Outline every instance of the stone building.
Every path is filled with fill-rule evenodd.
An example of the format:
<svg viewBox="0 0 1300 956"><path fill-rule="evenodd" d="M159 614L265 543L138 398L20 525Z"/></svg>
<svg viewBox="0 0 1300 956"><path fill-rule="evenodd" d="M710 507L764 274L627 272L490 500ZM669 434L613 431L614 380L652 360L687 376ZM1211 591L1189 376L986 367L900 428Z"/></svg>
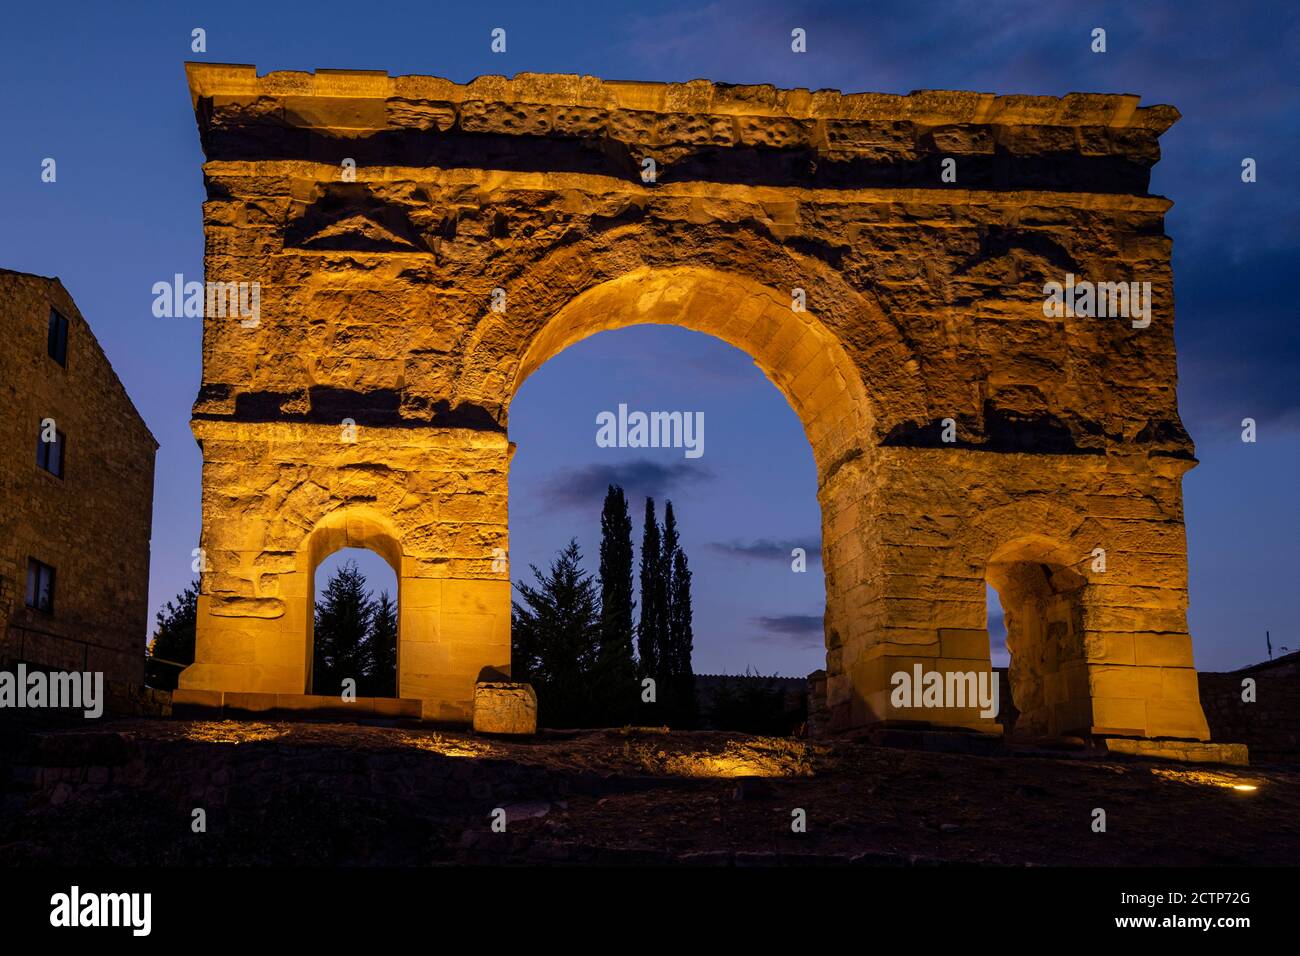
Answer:
<svg viewBox="0 0 1300 956"><path fill-rule="evenodd" d="M425 716L468 721L477 674L510 665L508 540L509 406L522 381L551 357L590 334L640 323L674 324L713 335L750 354L800 416L817 464L826 582L826 700L831 730L900 722L997 730L975 707L903 708L891 700L891 676L919 665L947 676L990 670L986 584L1002 595L1020 724L1033 733L1208 740L1186 619L1187 577L1181 478L1197 461L1178 414L1168 199L1149 193L1150 172L1177 111L1126 95L1010 96L927 90L903 96L722 85L612 82L593 77L524 74L469 82L359 71L275 72L205 62L187 67L204 156L207 279L260 287L259 320L209 316L192 427L203 451L203 574L195 663L180 680L191 691L302 695L310 685L312 576L323 557L341 547L368 547L385 556L399 576L399 695L424 701ZM1101 314L1075 308L1075 279L1104 289Z"/></svg>
<svg viewBox="0 0 1300 956"><path fill-rule="evenodd" d="M0 269L0 309L4 330L0 341L0 473L0 668L22 662L50 670L102 671L107 682L141 683L146 632L155 442L67 290L58 279Z"/></svg>

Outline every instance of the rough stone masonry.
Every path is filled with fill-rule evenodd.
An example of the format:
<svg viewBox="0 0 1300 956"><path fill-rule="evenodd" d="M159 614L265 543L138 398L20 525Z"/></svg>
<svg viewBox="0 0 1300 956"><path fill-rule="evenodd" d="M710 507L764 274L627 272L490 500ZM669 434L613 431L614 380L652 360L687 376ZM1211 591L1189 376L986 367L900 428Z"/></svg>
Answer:
<svg viewBox="0 0 1300 956"><path fill-rule="evenodd" d="M207 281L259 283L260 322L208 317L192 428L203 450L203 573L195 664L182 675L181 688L301 695L310 688L312 580L318 562L338 547L371 547L392 563L400 581L399 696L423 699L426 718L469 722L478 675L510 667L507 491L510 401L525 377L566 346L601 330L664 322L712 334L749 353L799 414L818 465L826 589L827 696L832 729L905 722L992 729L976 708L900 712L889 702L890 675L918 664L945 672L988 668L985 582L996 586L1005 605L1019 728L1031 733L1208 739L1186 620L1187 584L1181 477L1196 461L1177 409L1170 244L1162 222L1170 201L1147 193L1160 136L1179 114L1128 95L1009 96L932 90L901 96L743 86L614 82L569 75L486 76L470 83L360 71L257 73L255 67L191 63L187 72L204 152ZM1149 324L1044 310L1045 287L1068 280L1151 284Z"/></svg>
<svg viewBox="0 0 1300 956"><path fill-rule="evenodd" d="M64 676L98 674L107 684L109 710L139 712L157 705L143 687L143 640L148 624L148 591L155 452L158 446L72 298L59 279L0 269L0 480L0 679L16 677L22 664ZM40 464L41 436L47 422L60 436L59 466L52 471ZM35 566L46 566L49 606L31 599ZM51 328L63 324L63 347L55 359ZM0 719L11 714L0 701Z"/></svg>

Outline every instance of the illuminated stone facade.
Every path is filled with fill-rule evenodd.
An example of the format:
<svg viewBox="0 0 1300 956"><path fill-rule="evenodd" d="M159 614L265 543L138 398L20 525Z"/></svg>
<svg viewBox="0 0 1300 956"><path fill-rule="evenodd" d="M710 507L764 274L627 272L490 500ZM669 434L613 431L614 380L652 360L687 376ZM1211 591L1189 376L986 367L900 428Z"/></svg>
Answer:
<svg viewBox="0 0 1300 956"><path fill-rule="evenodd" d="M800 416L818 466L826 589L827 700L833 729L900 721L991 729L974 708L900 711L890 703L891 675L916 663L944 671L988 669L985 582L996 585L1007 605L1013 686L1028 731L1207 739L1186 623L1186 558L1180 479L1196 459L1177 412L1168 201L1147 192L1160 134L1178 118L1172 107L1139 107L1135 96L1002 97L954 91L875 96L718 85L619 83L574 76L485 77L463 86L439 78L346 72L256 74L254 67L197 64L188 71L204 152L207 280L260 283L259 322L208 317L193 428L203 448L203 581L196 662L180 683L194 689L302 693L310 686L312 579L320 559L341 546L370 546L387 558L400 577L399 695L424 699L426 717L468 722L478 675L510 666L507 493L509 404L523 379L566 346L599 331L641 323L671 323L714 335L750 354ZM1150 321L1044 315L1044 283L1068 279L1151 283Z"/></svg>

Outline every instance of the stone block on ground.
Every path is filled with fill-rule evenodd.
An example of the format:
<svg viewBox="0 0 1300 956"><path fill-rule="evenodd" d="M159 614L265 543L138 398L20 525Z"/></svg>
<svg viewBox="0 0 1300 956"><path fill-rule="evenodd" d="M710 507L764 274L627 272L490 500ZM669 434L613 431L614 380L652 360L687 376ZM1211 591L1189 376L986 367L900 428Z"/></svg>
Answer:
<svg viewBox="0 0 1300 956"><path fill-rule="evenodd" d="M224 692L217 690L178 688L172 692L172 715L181 718L209 718L221 714L224 701Z"/></svg>
<svg viewBox="0 0 1300 956"><path fill-rule="evenodd" d="M535 691L529 683L494 681L477 683L475 687L473 715L473 728L475 732L484 733L521 735L534 734L537 729L537 700Z"/></svg>
<svg viewBox="0 0 1300 956"><path fill-rule="evenodd" d="M1245 744L1179 740L1153 740L1129 738L1105 737L1099 740L1099 746L1108 753L1153 759L1195 763L1211 763L1241 766L1249 766L1249 750Z"/></svg>

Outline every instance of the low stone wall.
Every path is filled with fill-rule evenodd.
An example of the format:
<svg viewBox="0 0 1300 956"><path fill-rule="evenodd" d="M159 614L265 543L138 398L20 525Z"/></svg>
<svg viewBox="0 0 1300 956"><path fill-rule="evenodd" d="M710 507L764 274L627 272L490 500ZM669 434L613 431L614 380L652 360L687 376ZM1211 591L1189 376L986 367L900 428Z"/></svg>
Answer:
<svg viewBox="0 0 1300 956"><path fill-rule="evenodd" d="M336 695L284 694L232 692L179 688L170 693L173 715L181 718L200 719L270 717L284 719L295 716L344 721L370 719L383 719L419 721L425 718L421 699L360 697L348 700Z"/></svg>
<svg viewBox="0 0 1300 956"><path fill-rule="evenodd" d="M45 727L55 728L78 727L93 729L103 721L113 718L168 718L172 716L172 694L129 681L105 680L103 688L102 715L97 718L86 718L84 707L57 708L53 707L25 708L7 708L0 711L0 725L18 732L35 730Z"/></svg>
<svg viewBox="0 0 1300 956"><path fill-rule="evenodd" d="M1214 741L1246 744L1249 748L1252 763L1300 763L1300 674L1270 671L1265 665L1229 673L1200 673L1199 678L1200 697ZM1255 701L1243 702L1243 681L1248 678L1255 680Z"/></svg>
<svg viewBox="0 0 1300 956"><path fill-rule="evenodd" d="M172 696L170 692L148 687L137 683L122 681L107 681L105 686L106 696L105 710L109 715L131 717L170 717L172 713Z"/></svg>

